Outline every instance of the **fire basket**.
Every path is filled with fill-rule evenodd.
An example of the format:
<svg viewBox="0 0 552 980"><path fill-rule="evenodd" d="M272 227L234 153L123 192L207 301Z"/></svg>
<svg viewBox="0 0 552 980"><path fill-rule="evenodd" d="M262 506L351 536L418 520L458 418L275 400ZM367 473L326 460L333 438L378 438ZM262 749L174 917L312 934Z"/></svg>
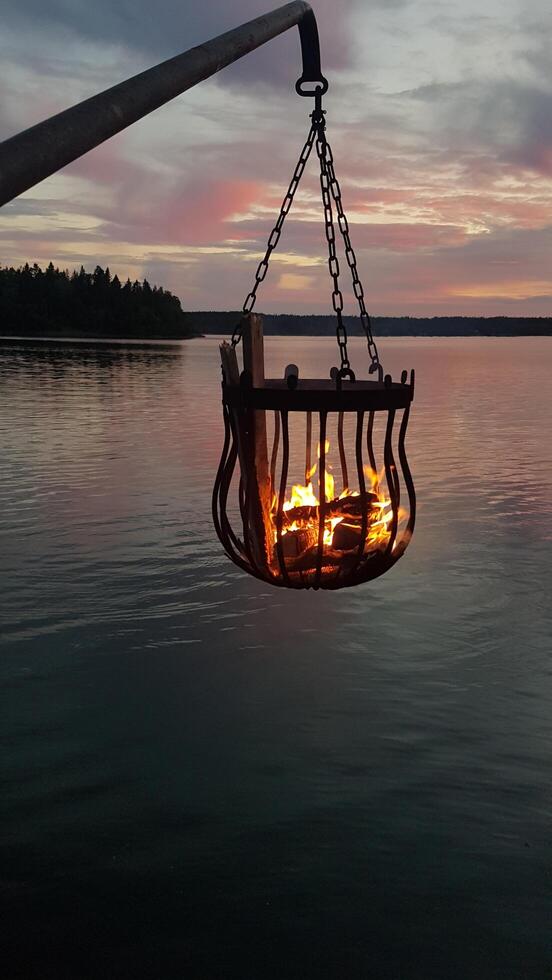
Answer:
<svg viewBox="0 0 552 980"><path fill-rule="evenodd" d="M312 124L254 284L244 304L242 320L234 332L231 344L221 345L224 445L213 493L213 517L217 534L228 556L245 571L273 585L293 588L336 589L369 581L386 572L404 553L414 530L416 504L414 487L406 455L405 437L414 390L414 372L403 371L399 382L384 374L372 333L325 128L321 86L316 91ZM338 346L341 357L341 368L332 368L329 380L303 379L296 365L288 365L282 379L265 379L262 321L253 311L259 284L263 281L296 190L314 144L320 162L320 176ZM366 337L373 380L357 380L348 358L333 213L335 209ZM238 366L236 348L243 337L243 371Z"/></svg>

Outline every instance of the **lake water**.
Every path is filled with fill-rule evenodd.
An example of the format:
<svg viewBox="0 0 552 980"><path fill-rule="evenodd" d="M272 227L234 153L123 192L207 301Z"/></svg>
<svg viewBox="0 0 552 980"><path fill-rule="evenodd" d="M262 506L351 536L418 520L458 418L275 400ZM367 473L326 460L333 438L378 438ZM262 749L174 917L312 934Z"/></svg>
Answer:
<svg viewBox="0 0 552 980"><path fill-rule="evenodd" d="M322 977L409 980L477 980L552 977L552 339L387 339L379 345L386 370L416 367L417 387L407 444L420 505L414 540L397 566L372 584L333 594L276 590L240 573L223 555L210 521L210 493L222 439L217 341L212 338L170 345L15 344L0 346L0 531L3 814L2 888L5 980L118 980L124 978L279 980ZM268 338L268 365L279 374L290 360L306 374L326 373L337 356L331 340ZM362 341L353 340L352 366L367 362Z"/></svg>

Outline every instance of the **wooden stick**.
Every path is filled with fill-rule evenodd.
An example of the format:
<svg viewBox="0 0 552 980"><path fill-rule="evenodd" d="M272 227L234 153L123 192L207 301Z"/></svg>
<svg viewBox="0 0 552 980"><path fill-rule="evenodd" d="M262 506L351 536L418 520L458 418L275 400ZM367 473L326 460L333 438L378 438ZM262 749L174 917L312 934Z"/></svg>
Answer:
<svg viewBox="0 0 552 980"><path fill-rule="evenodd" d="M264 369L264 344L262 318L258 314L251 313L243 317L242 326L244 371L249 372L254 389L264 387L265 378ZM254 419L255 464L259 486L268 486L269 474L266 417L265 411L255 409Z"/></svg>
<svg viewBox="0 0 552 980"><path fill-rule="evenodd" d="M253 387L264 387L264 345L262 317L254 313L244 314L241 322L244 370L251 372Z"/></svg>
<svg viewBox="0 0 552 980"><path fill-rule="evenodd" d="M236 348L224 341L220 346L221 364L226 384L232 386L239 384L239 369L237 361Z"/></svg>
<svg viewBox="0 0 552 980"><path fill-rule="evenodd" d="M262 410L253 410L249 436L252 442L251 453L254 469L254 478L256 493L252 495L252 516L258 542L258 557L266 564L270 559L272 549L267 540L267 530L272 527L271 512L271 488L267 440L266 413ZM264 371L264 346L262 318L253 312L242 317L242 334L244 369L250 376L254 388L264 387L265 376ZM245 481L249 474L243 474Z"/></svg>

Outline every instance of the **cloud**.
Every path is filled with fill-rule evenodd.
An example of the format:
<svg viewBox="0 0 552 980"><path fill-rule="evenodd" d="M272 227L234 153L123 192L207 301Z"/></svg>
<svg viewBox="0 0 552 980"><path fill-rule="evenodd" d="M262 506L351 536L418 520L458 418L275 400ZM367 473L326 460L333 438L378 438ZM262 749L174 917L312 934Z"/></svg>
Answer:
<svg viewBox="0 0 552 980"><path fill-rule="evenodd" d="M546 308L550 248L552 73L547 63L552 17L540 0L522 13L514 0L489 0L483 12L476 0L466 0L461 13L434 0L366 4L360 0L319 0L316 6L325 68L332 84L326 103L328 130L371 313L537 312ZM293 30L138 123L6 207L0 217L2 261L52 260L63 266L108 264L122 276L147 277L178 292L187 308L236 308L247 294L306 133L310 103L294 96L293 85L300 70L299 32ZM251 0L202 4L169 0L153 8L142 0L117 4L29 0L6 11L1 39L3 94L0 134L8 134L265 10L267 4ZM265 310L329 311L331 295L316 162L313 154L258 301ZM341 258L344 285L349 269ZM354 309L347 285L348 310Z"/></svg>
<svg viewBox="0 0 552 980"><path fill-rule="evenodd" d="M508 79L500 82L474 81L451 84L435 84L424 86L410 93L410 97L423 103L431 109L434 129L439 133L441 143L462 153L475 151L491 153L498 161L511 163L547 174L552 173L552 92L518 80Z"/></svg>
<svg viewBox="0 0 552 980"><path fill-rule="evenodd" d="M309 290L312 285L314 280L312 276L307 276L295 273L283 273L279 278L277 284L277 288L282 290L293 291L291 292Z"/></svg>
<svg viewBox="0 0 552 980"><path fill-rule="evenodd" d="M121 46L140 52L156 61L171 57L236 27L267 12L267 4L258 0L235 0L231 5L224 0L199 3L195 0L165 0L154 5L147 0L118 0L117 4L108 0L97 0L93 5L86 0L51 0L46 4L36 0L28 0L23 4L11 4L3 15L4 25L18 32L34 32L52 38L61 31L82 41ZM263 46L262 53L253 53L238 67L224 76L230 84L255 77L256 83L289 81L290 73L299 76L300 50L297 30L293 30ZM349 49L348 16L353 0L317 0L316 11L324 57L324 64L331 68L342 67L347 63Z"/></svg>

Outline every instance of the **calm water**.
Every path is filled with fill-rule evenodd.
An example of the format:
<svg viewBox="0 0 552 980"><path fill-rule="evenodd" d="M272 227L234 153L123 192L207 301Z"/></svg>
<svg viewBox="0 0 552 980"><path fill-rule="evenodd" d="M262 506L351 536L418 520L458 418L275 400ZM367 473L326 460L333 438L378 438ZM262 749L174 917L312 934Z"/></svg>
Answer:
<svg viewBox="0 0 552 980"><path fill-rule="evenodd" d="M367 586L332 594L296 593L273 589L241 574L222 554L210 522L210 491L221 442L218 351L215 339L170 346L3 345L0 349L0 532L3 807L3 939L10 965L4 977L89 980L129 978L392 978L396 980L474 980L552 977L552 601L552 339L384 340L380 346L386 369L417 368L417 390L408 447L420 502L417 530L407 554L388 575ZM331 340L268 340L269 362L278 373L293 359L305 374L326 371L337 358ZM359 340L352 345L357 363L365 350Z"/></svg>

